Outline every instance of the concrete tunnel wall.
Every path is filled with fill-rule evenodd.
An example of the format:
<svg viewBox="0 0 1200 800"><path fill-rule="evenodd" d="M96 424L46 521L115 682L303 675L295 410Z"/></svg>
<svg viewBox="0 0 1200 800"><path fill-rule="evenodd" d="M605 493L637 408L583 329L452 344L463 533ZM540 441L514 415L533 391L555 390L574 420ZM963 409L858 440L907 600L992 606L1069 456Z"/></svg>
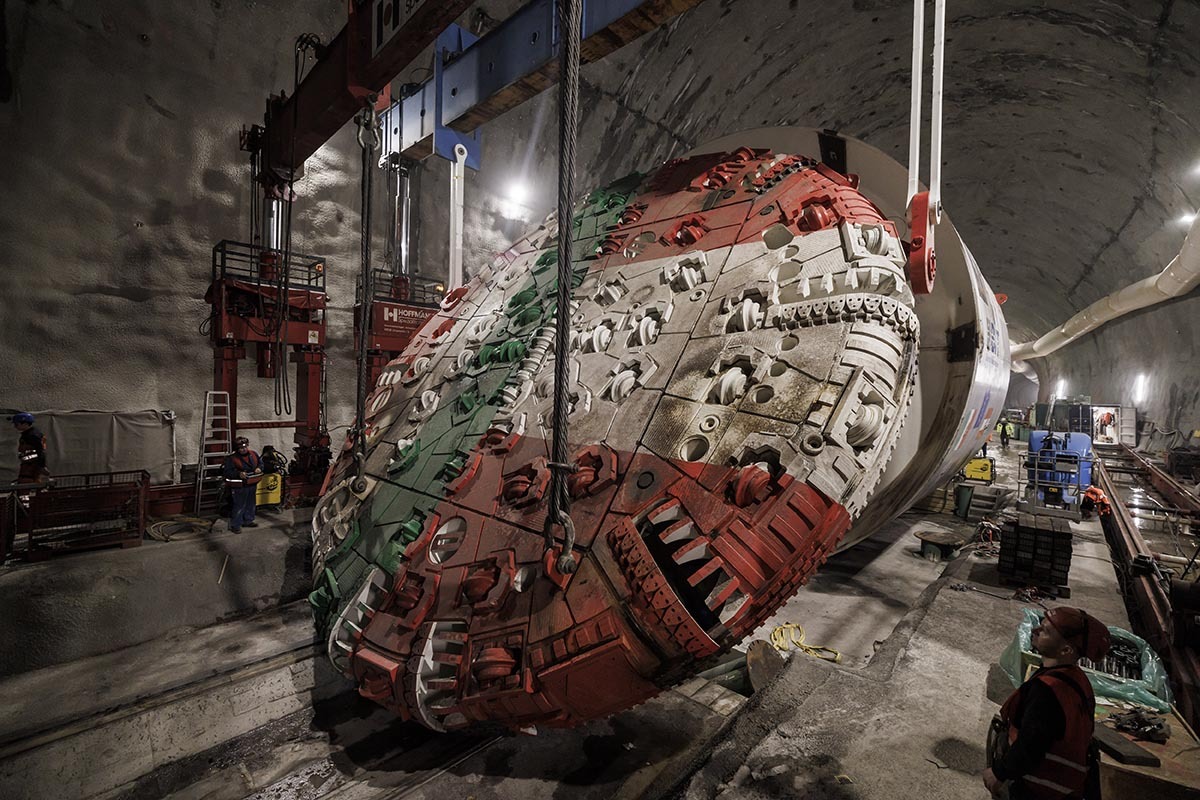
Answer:
<svg viewBox="0 0 1200 800"><path fill-rule="evenodd" d="M0 237L5 297L0 354L7 368L0 406L19 408L172 409L179 415L179 460L194 461L201 399L211 380L211 350L196 328L205 317L211 247L220 238L245 239L250 187L235 135L241 125L260 121L267 93L291 87L293 40L307 30L329 39L345 19L342 2L119 0L10 0L4 4L4 64L12 85L0 103L0 146L8 156ZM1161 269L1183 242L1179 217L1194 211L1200 194L1196 31L1200 31L1200 5L1173 0L1079 9L1078 2L973 2L952 3L948 21L944 195L946 206L995 289L1010 295L1005 310L1016 342L1042 332L1102 295ZM669 25L583 71L579 189L654 165L710 139L742 128L791 124L834 128L906 158L911 3L906 0L855 0L830 8L796 0L707 0ZM1040 364L1043 394L1062 376L1072 391L1127 402L1139 373L1150 377L1144 414L1168 427L1200 428L1196 296L1113 323ZM359 158L351 124L308 162L294 217L294 249L327 257L330 267L330 426L351 421L354 380L350 312L358 263ZM538 219L555 204L556 102L551 91L484 127L483 169L467 178L465 243L469 271L521 233L526 223L509 212L503 195L517 179L530 188L528 219ZM419 272L444 275L448 165L434 159L421 169ZM272 414L271 383L255 379L247 364L245 417ZM519 2L479 3L493 19L503 19Z"/></svg>

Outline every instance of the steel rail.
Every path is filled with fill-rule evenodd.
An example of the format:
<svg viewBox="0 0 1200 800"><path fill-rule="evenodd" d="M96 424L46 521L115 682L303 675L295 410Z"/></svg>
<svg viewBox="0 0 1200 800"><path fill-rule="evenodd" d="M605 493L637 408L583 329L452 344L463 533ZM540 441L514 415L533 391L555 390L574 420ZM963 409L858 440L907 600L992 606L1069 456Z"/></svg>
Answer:
<svg viewBox="0 0 1200 800"><path fill-rule="evenodd" d="M1134 561L1151 562L1155 558L1137 527L1102 459L1098 458L1094 463L1093 476L1110 501L1112 511L1109 524L1103 525L1116 559L1122 568L1124 590L1131 595L1138 614L1142 636L1165 661L1176 691L1176 704L1182 717L1194 728L1200 723L1200 658L1192 648L1178 646L1175 641L1174 621L1168 588L1154 572L1135 572ZM1151 475L1159 468L1143 460Z"/></svg>

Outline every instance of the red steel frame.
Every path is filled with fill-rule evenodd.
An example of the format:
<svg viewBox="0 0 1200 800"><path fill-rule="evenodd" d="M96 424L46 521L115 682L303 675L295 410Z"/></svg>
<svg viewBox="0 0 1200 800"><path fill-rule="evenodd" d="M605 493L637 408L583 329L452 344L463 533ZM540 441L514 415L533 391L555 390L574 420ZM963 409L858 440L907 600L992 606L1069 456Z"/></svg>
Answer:
<svg viewBox="0 0 1200 800"><path fill-rule="evenodd" d="M391 80L472 4L471 0L428 0L422 3L406 3L410 7L416 5L393 35L385 41L374 42L373 33L395 29L392 14L400 14L400 3L389 0L366 2L347 0L348 23L331 41L292 97L272 96L268 106L265 168L276 173L282 184L288 174L297 169L362 108L372 94L380 95L389 87Z"/></svg>
<svg viewBox="0 0 1200 800"><path fill-rule="evenodd" d="M149 474L143 470L110 473L92 473L55 476L53 483L44 487L30 486L24 501L18 498L26 492L15 490L9 502L22 504L20 509L9 508L9 513L15 510L16 531L29 534L24 556L28 560L40 560L56 554L116 545L123 548L139 546L146 528L149 490Z"/></svg>
<svg viewBox="0 0 1200 800"><path fill-rule="evenodd" d="M288 482L288 496L316 496L328 459L330 438L322 419L322 388L325 359L325 272L322 260L293 253L285 293L279 253L252 245L223 241L214 248L212 282L206 298L212 305L210 338L214 349L213 389L229 393L233 437L245 430L295 428L296 457L291 471L295 479ZM239 362L247 356L246 343L254 343L258 378L275 378L279 367L272 345L281 340L291 354L289 359L295 366L294 398L295 420L241 420L238 416ZM285 323L278 325L280 299L286 307L282 313Z"/></svg>
<svg viewBox="0 0 1200 800"><path fill-rule="evenodd" d="M305 161L369 102L387 107L391 79L471 5L471 0L444 0L402 4L389 0L346 0L347 24L319 53L317 61L290 98L283 93L269 97L262 136L243 135L243 149L252 148L260 159L259 181L267 198L293 202L288 182L300 174ZM285 491L289 498L318 495L328 456L329 435L320 424L325 342L323 282L319 300L311 290L287 291L288 324L281 333L296 366L296 421L237 421L238 363L246 357L245 342L258 343L256 359L259 377L273 377L277 368L268 346L277 336L263 327L264 314L240 314L231 302L236 292L253 294L264 282L256 279L254 288L217 276L215 267L209 298L213 306L214 390L229 392L234 430L296 427L297 456ZM381 370L387 353L398 352L405 346L391 341L381 343L374 358ZM279 252L267 249L258 252L262 271L278 264Z"/></svg>

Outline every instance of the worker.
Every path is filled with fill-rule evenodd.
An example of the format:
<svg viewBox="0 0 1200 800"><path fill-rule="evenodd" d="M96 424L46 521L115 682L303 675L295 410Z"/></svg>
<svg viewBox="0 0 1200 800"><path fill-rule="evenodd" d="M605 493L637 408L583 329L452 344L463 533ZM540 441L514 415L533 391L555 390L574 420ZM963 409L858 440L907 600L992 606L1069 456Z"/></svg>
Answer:
<svg viewBox="0 0 1200 800"><path fill-rule="evenodd" d="M986 458L988 455L987 450L988 444L992 439L992 432L989 432L986 439L983 443L981 450L982 457Z"/></svg>
<svg viewBox="0 0 1200 800"><path fill-rule="evenodd" d="M1080 503L1080 509L1084 517L1088 518L1094 509L1101 519L1111 514L1111 506L1105 493L1098 486L1089 486L1082 496Z"/></svg>
<svg viewBox="0 0 1200 800"><path fill-rule="evenodd" d="M17 484L42 484L47 482L49 475L47 464L46 442L44 434L34 426L35 419L33 415L27 412L20 412L9 417L15 429L19 432L18 453L19 462Z"/></svg>
<svg viewBox="0 0 1200 800"><path fill-rule="evenodd" d="M999 425L1002 449L1007 452L1009 446L1010 436L1009 424L1006 419L1002 419Z"/></svg>
<svg viewBox="0 0 1200 800"><path fill-rule="evenodd" d="M1093 745L1095 697L1089 680L1077 663L1082 657L1097 661L1107 653L1111 641L1107 627L1079 608L1059 607L1049 609L1032 634L1033 647L1042 657L1042 665L1009 697L1000 710L1001 735L996 737L996 747L989 752L989 767L982 772L983 783L993 796L998 796L1007 782L1011 800L1067 800L1094 796L1093 787L1098 788L1098 764Z"/></svg>
<svg viewBox="0 0 1200 800"><path fill-rule="evenodd" d="M258 527L255 521L256 497L255 486L263 477L262 461L259 454L249 448L249 439L239 436L235 441L235 450L225 458L223 465L223 475L231 500L229 528L233 533L240 533L243 527Z"/></svg>

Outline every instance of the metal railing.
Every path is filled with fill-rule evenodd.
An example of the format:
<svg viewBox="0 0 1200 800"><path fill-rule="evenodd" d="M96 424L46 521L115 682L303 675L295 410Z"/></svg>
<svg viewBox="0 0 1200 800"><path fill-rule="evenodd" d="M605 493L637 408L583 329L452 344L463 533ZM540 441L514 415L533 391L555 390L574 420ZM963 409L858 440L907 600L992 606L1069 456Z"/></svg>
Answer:
<svg viewBox="0 0 1200 800"><path fill-rule="evenodd" d="M1085 473L1089 474L1094 458L1073 452L1052 448L1044 448L1039 451L1028 453L1018 475L1018 508L1026 513L1055 515L1076 519L1080 518L1079 500L1091 482L1085 478Z"/></svg>
<svg viewBox="0 0 1200 800"><path fill-rule="evenodd" d="M422 307L437 308L443 299L445 287L443 282L420 276L398 276L385 269L378 268L371 271L373 289L372 294L373 300L401 303ZM361 286L356 288L355 305L360 304L362 299Z"/></svg>
<svg viewBox="0 0 1200 800"><path fill-rule="evenodd" d="M212 282L221 279L239 279L265 286L279 286L283 274L282 254L259 246L224 239L213 248L212 263ZM326 292L326 271L324 258L292 252L288 258L287 286L293 289Z"/></svg>
<svg viewBox="0 0 1200 800"><path fill-rule="evenodd" d="M46 484L13 486L13 505L8 511L14 512L15 533L27 535L24 551L27 558L35 558L53 553L117 544L128 546L140 543L146 527L149 474L145 471L77 474L53 476Z"/></svg>

